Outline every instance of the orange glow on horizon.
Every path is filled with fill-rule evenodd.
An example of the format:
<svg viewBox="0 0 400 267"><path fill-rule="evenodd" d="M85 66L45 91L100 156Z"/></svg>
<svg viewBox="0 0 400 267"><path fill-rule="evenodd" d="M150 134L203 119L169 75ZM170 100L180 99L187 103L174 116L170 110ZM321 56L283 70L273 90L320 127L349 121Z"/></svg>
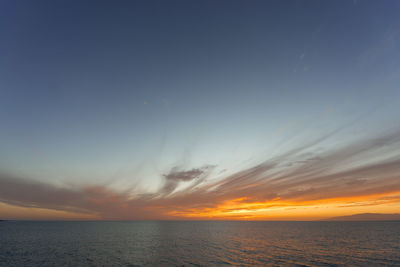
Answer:
<svg viewBox="0 0 400 267"><path fill-rule="evenodd" d="M195 219L236 220L311 220L362 213L392 213L400 211L400 192L391 192L393 193L377 194L362 196L331 198L316 200L298 201L282 200L279 198L264 202L250 202L250 198L244 197L238 198L226 201L213 208L182 209L181 211L172 211L167 214L180 217Z"/></svg>
<svg viewBox="0 0 400 267"><path fill-rule="evenodd" d="M400 209L400 191L396 191L389 193L385 193L356 196L329 198L317 200L286 200L278 198L263 202L252 201L251 197L243 197L227 200L215 205L215 207L203 207L193 208L181 206L172 210L168 206L158 205L148 205L143 207L143 211L151 211L154 219L193 220L316 220L339 216L343 216L364 213L399 213ZM49 209L37 207L23 207L4 203L0 203L0 209L1 219L58 220L95 220L110 219L99 214L93 213L83 213L61 210ZM112 197L112 203L115 204L115 208L119 208L126 214L133 212L126 203L117 201ZM115 216L114 219L122 219ZM123 219L129 219L128 216Z"/></svg>

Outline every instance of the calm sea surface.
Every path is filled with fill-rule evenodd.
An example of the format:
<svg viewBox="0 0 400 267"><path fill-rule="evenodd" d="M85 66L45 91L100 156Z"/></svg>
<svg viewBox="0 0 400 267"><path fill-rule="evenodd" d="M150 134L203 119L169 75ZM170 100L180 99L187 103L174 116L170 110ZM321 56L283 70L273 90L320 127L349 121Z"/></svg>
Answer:
<svg viewBox="0 0 400 267"><path fill-rule="evenodd" d="M133 222L21 222L5 221L0 223L0 266L183 266L257 265L286 266L400 266L400 222L177 222L155 221Z"/></svg>

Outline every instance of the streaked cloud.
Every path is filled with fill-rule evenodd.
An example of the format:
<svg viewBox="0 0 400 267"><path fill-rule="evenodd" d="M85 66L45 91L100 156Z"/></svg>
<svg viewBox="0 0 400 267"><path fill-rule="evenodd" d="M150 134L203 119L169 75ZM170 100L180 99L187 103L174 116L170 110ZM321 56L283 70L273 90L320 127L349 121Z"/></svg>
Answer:
<svg viewBox="0 0 400 267"><path fill-rule="evenodd" d="M317 149L321 143L335 135L336 130L318 139L280 154L252 167L243 170L216 181L210 178L215 167L211 165L186 170L176 166L167 173L162 175L164 183L156 193L139 193L134 190L122 192L116 192L104 186L94 185L61 187L5 174L0 174L0 202L20 207L38 208L79 213L105 219L176 219L189 218L202 219L206 218L227 219L256 219L280 218L286 218L287 213L302 217L300 212L310 209L307 216L316 216L315 211L322 207L333 212L338 209L369 208L376 210L400 207L400 131L393 131L371 138L328 150Z"/></svg>
<svg viewBox="0 0 400 267"><path fill-rule="evenodd" d="M162 176L165 178L165 182L159 193L163 195L167 195L173 192L181 182L186 182L195 181L191 186L192 188L197 185L203 182L209 173L213 166L205 166L201 168L192 169L187 171L182 171L177 167L173 167L169 173Z"/></svg>

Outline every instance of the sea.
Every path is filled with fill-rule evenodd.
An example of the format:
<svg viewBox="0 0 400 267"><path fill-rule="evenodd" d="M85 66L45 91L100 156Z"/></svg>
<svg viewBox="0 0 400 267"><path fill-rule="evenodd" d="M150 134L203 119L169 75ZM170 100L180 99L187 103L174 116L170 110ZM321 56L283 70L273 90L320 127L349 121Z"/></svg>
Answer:
<svg viewBox="0 0 400 267"><path fill-rule="evenodd" d="M296 222L210 221L116 221L70 222L36 221L0 221L0 266L232 266L400 266L400 221L374 222Z"/></svg>

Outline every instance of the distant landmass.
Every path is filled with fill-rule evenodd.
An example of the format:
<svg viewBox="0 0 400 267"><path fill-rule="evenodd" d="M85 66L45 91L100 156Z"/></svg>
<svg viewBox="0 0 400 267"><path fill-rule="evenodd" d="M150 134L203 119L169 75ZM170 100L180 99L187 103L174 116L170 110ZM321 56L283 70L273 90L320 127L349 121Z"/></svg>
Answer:
<svg viewBox="0 0 400 267"><path fill-rule="evenodd" d="M324 221L395 221L399 220L400 222L400 214L396 213L397 214L390 214L370 213L364 213L362 214L356 214L347 216L331 217L333 218L324 219Z"/></svg>

